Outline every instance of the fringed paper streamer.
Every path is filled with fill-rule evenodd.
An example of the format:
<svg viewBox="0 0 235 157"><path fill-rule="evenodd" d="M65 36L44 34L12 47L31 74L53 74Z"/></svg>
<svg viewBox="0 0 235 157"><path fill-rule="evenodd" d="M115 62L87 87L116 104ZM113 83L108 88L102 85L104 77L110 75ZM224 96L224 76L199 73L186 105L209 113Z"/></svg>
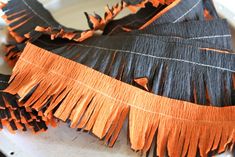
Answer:
<svg viewBox="0 0 235 157"><path fill-rule="evenodd" d="M104 32L106 34L117 34L121 32L134 30L139 29L143 29L150 25L156 24L173 23L186 21L193 20L204 20L203 8L203 4L202 0L197 0L193 1L189 0L175 0L174 2L167 6L162 9L149 19L148 17L144 23L140 23L137 21L142 21L146 19L144 18L138 18L138 16L134 18L130 16L131 17L125 17L121 19L112 22L106 25ZM137 24L135 23L138 22Z"/></svg>
<svg viewBox="0 0 235 157"><path fill-rule="evenodd" d="M96 13L96 16L89 15L86 13L87 18L91 29L89 30L82 31L78 31L73 29L69 29L61 26L59 24L56 26L55 24L54 26L52 25L38 24L37 25L33 24L36 32L39 32L50 35L52 40L53 40L58 37L76 41L79 42L81 42L88 38L89 38L93 35L96 30L103 30L104 26L116 17L122 10L122 9L126 7L126 6L122 1L121 3L114 6L112 8L106 7L106 11L103 19L99 16ZM36 33L32 31L33 32L25 33L23 37L32 38L35 36L37 37ZM8 23L12 23L10 22L6 20Z"/></svg>
<svg viewBox="0 0 235 157"><path fill-rule="evenodd" d="M66 34L72 34L75 36L80 36L82 31L71 29L61 25L53 18L49 11L44 8L43 5L36 0L9 0L7 4L2 5L2 10L5 14L2 17L9 26L8 28L11 34L16 40L16 41L20 43L23 42L26 38L30 38L34 40L41 36L42 33L40 33L33 30L38 26L48 28L46 27L50 27L51 30L55 31L62 30Z"/></svg>
<svg viewBox="0 0 235 157"><path fill-rule="evenodd" d="M76 30L67 28L58 23L44 7L40 3L35 0L30 1L28 0L11 0L6 4L2 5L2 9L5 13L2 18L9 24L9 29L12 36L14 36L17 42L23 42L25 39L25 37L35 41L42 33L50 35L51 39L58 38L58 37L76 41L79 42L83 41L88 38L92 37L96 30L104 30L105 26L111 21L126 7L133 7L133 5L128 5L127 3L123 2L114 6L111 8L107 8L103 19L97 14L94 16L86 14L87 16L88 22L91 29L83 31ZM179 3L180 6L187 6L189 2L185 2L186 0L182 2L179 0L176 1L171 4L171 2L173 1L161 1L153 0L155 1L144 1L136 5L145 6L149 2L155 7L157 7L159 3L164 4L170 5L161 11L161 9L156 8L158 14L149 16L147 15L148 18L151 17L151 19L145 22L141 27L141 29L145 27L156 20L156 19L164 14L173 8ZM131 23L136 23L132 21Z"/></svg>
<svg viewBox="0 0 235 157"><path fill-rule="evenodd" d="M116 20L114 20L108 24L107 25L104 30L104 34L118 34L121 32L127 32L138 29L142 28L142 29L147 27L149 25L168 23L173 23L185 21L196 20L202 20L207 19L209 15L211 20L212 19L218 19L218 15L211 0L204 0L206 1L199 0L195 1L188 0L184 0L180 1L176 1L165 8L164 6L160 11L155 13L154 16L149 19L148 19L146 14L143 18L141 15L139 19L138 16L134 16L130 15L120 19ZM151 9L149 8L145 10L143 9L145 13L149 10ZM140 21L144 21L144 20L147 20L141 24ZM204 9L204 12L207 14L202 14ZM149 15L153 14L150 11Z"/></svg>
<svg viewBox="0 0 235 157"><path fill-rule="evenodd" d="M61 47L60 45L49 40L40 42L41 38L33 43L41 47L46 49L93 68L101 72L131 84L142 87L147 90L156 94L162 95L173 98L203 104L220 106L233 105L231 99L231 92L234 88L231 84L231 78L234 72L234 67L232 63L234 62L234 55L216 54L221 51L216 50L217 47L209 43L205 42L203 36L200 42L186 39L181 39L161 36L139 36L144 35L141 31L137 32L134 32L134 36L116 36L96 37L84 42L83 44L71 44L64 46ZM150 35L154 35L155 31L150 29L155 27L150 27L142 31L145 33L150 33ZM200 29L199 34L208 31L205 29ZM193 32L192 38L198 34ZM188 66L188 62L194 66ZM212 31L213 36L216 31ZM224 60L228 60L225 64ZM185 69L181 67L189 67ZM176 47L174 48L170 49L170 47ZM193 79L195 78L202 78L200 79ZM49 48L51 44L53 46ZM198 50L202 48L206 49Z"/></svg>
<svg viewBox="0 0 235 157"><path fill-rule="evenodd" d="M30 108L26 108L17 102L17 100L16 96L0 91L0 129L4 129L2 128L5 127L12 133L16 133L14 132L18 130L23 131L31 130L35 133L47 131L47 127L46 123L51 123L47 117L43 116L42 111L40 114L36 111L32 111ZM8 80L10 76L0 74L0 90L4 90L8 85Z"/></svg>
<svg viewBox="0 0 235 157"><path fill-rule="evenodd" d="M15 45L5 45L4 48L4 50L3 50L5 54L4 59L8 64L10 67L14 67L14 66L16 63L21 53L22 52L18 50Z"/></svg>
<svg viewBox="0 0 235 157"><path fill-rule="evenodd" d="M233 77L235 70L235 58L234 54L226 53L219 53L213 50L200 50L198 47L187 45L183 41L171 42L170 43L162 41L161 37L126 36L125 36L114 36L110 37L94 37L80 44L70 45L51 51L55 53L82 64L127 83L138 86L138 81L134 82L137 79L146 78L146 80L144 86L147 86L150 91L156 94L187 101L194 102L200 104L220 106L231 105L231 91L234 90L233 81L232 77Z"/></svg>
<svg viewBox="0 0 235 157"><path fill-rule="evenodd" d="M201 42L163 36L150 37L138 36L137 34L134 36L125 36L99 37L93 38L81 44L69 45L65 44L65 46L55 40L53 45L49 39L48 40L46 46L44 43L46 39L39 40L34 43L40 47L44 48L60 55L88 66L115 78L138 87L142 86L145 89L156 94L162 95L173 98L203 104L221 106L230 105L234 105L231 101L231 92L235 88L231 85L232 75L235 68L233 65L234 59L234 55L230 54L224 54L218 50L217 51L213 45L202 40ZM210 46L214 50L206 49L199 50L199 47ZM223 61L227 59L227 63ZM211 75L207 75L209 71ZM200 79L193 79L195 78L202 78Z"/></svg>
<svg viewBox="0 0 235 157"><path fill-rule="evenodd" d="M103 34L116 34L118 31L123 32L128 32L137 29L144 24L161 11L166 7L168 6L164 4L160 4L156 7L154 7L151 3L147 3L144 8L139 9L136 13L132 14L130 14L121 18L115 20L115 19L106 24L105 28L103 30Z"/></svg>
<svg viewBox="0 0 235 157"><path fill-rule="evenodd" d="M118 3L110 8L107 5L105 8L106 12L105 10L104 18L103 18L97 14L93 15L95 16L88 14L86 11L85 13L90 29L82 32L83 33L77 34L79 33L74 33L74 30L71 31L73 32L66 31L66 32L62 29L57 29L57 30L50 27L41 27L39 26L35 28L35 31L42 32L40 33L48 34L50 35L52 40L59 37L67 39L72 40L79 42L81 42L89 38L94 35L95 31L100 30L102 30L103 31L106 25L114 19L124 8L128 7L129 8L138 7L140 6L136 6L128 5L122 1L119 3ZM143 2L141 5L145 6L146 2ZM155 9L157 6L159 6L154 3L151 4L154 4Z"/></svg>
<svg viewBox="0 0 235 157"><path fill-rule="evenodd" d="M27 101L24 103L25 107L31 107L39 111L43 108L47 108L44 113L46 116L51 110L55 112L54 116L64 121L70 121L71 128L79 128L90 131L99 138L105 140L110 147L114 144L126 118L128 120L129 136L131 148L137 151L147 152L151 146L155 144L156 155L162 157L167 153L170 157L195 156L198 150L201 156L207 156L209 152L214 151L220 153L228 149L232 148L235 141L235 107L226 107L220 108L207 106L207 107L183 101L168 98L152 94L112 78L85 66L54 54L33 45L28 44L16 65L11 76L10 85L5 91L10 93L19 95L22 102L27 96Z"/></svg>
<svg viewBox="0 0 235 157"><path fill-rule="evenodd" d="M228 69L233 70L232 63L233 56L221 54L212 53L213 55L209 57L211 49L198 51L196 47L210 46L214 51L218 52L212 44L202 41L202 42L180 39L170 39L173 37L163 37L157 36L151 37L138 37L141 32L135 36L131 37L130 36L108 37L98 37L89 40L83 44L69 45L63 47L60 42L52 41L43 38L42 42L39 40L34 43L41 47L69 58L93 68L128 83L136 85L132 80L135 80L136 83L156 94L164 95L170 97L195 102L202 104L225 105L232 105L231 102L230 92L233 88L230 89L229 80L229 76L226 76L227 80L222 74L222 71L217 71L215 77L206 74L204 70L200 69L201 74L205 75L203 79L196 80L194 81L192 77L185 77L186 73L182 69L187 63L174 70L170 69L168 64L162 67L162 63L157 66L155 64L158 60L152 62L153 55L159 58L159 53L166 54L165 51L169 51L169 47L175 46L180 47L186 45L185 49L181 50L189 53L185 56L189 56L186 61L190 61L193 53L200 58L204 58L202 63L210 66L212 65L218 67L226 67L223 65L208 63L212 60L217 60L219 63L226 58L232 62L226 62ZM139 50L142 47L141 44L134 45L130 44L138 41L138 43L143 43L147 41L153 45L151 51L146 48L142 51L133 51L134 47ZM167 77L160 72L162 71L174 71L166 73L172 74L173 73L177 73L173 80L168 74ZM137 59L140 61L135 63L136 67L131 66L127 66L128 65L135 61L139 55L142 59ZM205 96L206 91L213 97L209 102ZM144 84L139 83L139 79L144 77L147 79ZM174 49L172 49L168 56L171 60L173 54L175 54ZM218 84L222 83L222 80L226 80L226 86L219 86ZM195 91L192 87L191 81L199 85L195 86ZM209 51L208 57L202 57L206 51ZM189 44L196 46L195 48L186 48ZM217 81L213 83L215 78L221 78L221 82ZM124 72L129 69L133 72L133 76L128 72ZM148 58L147 64L141 62L146 58ZM158 85L158 79L163 81L162 85ZM158 49L165 46L168 50ZM142 70L137 67L147 68L147 70ZM178 58L182 60L180 51ZM163 70L158 71L155 67L158 67ZM107 70L109 69L113 69L108 74ZM121 62L127 63L125 67ZM101 59L102 63L96 63ZM130 51L136 53L127 53L125 53ZM183 79L176 79L182 76ZM204 31L200 30L202 33L206 31L206 28ZM96 60L92 57L96 55ZM148 33L147 30L142 33ZM111 62L114 64L105 64ZM213 72L217 70L212 68ZM175 68L178 63L173 66ZM194 76L197 72L193 72ZM196 79L201 75L197 75ZM197 36L197 33L192 36ZM176 90L169 90L171 88ZM137 36L139 40L136 40ZM174 45L173 42L177 42ZM117 43L121 43L118 46ZM120 57L114 57L120 55ZM177 71L183 71L178 73ZM207 85L203 84L206 82ZM47 44L45 45L45 40ZM126 58L131 58L127 60ZM224 90L225 92L220 92ZM220 99L216 98L220 97ZM150 65L152 66L145 66ZM184 92L189 91L191 92Z"/></svg>
<svg viewBox="0 0 235 157"><path fill-rule="evenodd" d="M110 8L107 5L105 8L106 12L105 10L104 18L102 18L97 14L93 15L89 15L89 14L85 12L89 26L91 29L92 30L104 30L105 26L115 18L123 9L127 7L128 8L134 13L136 13L139 9L140 8L146 8L145 11L147 11L146 5L150 4L156 9L154 10L158 10L158 6L161 5L170 5L174 0L169 1L153 0L146 0L141 2L127 1L122 1L119 3L118 3ZM151 13L150 15L146 15L143 19L150 18Z"/></svg>
<svg viewBox="0 0 235 157"><path fill-rule="evenodd" d="M5 14L2 17L9 26L8 28L11 34L15 39L18 43L24 42L27 37L31 41L33 41L40 37L44 33L50 35L52 40L59 37L80 42L90 37L95 33L93 32L99 28L95 28L88 30L82 31L68 28L58 23L52 16L49 11L46 10L42 5L42 4L35 0L9 0L8 4L1 4L1 8ZM105 14L105 18L100 21L103 25L107 23L115 17L122 9L123 2L121 6L117 5L111 10L109 8ZM89 19L94 22L94 19Z"/></svg>

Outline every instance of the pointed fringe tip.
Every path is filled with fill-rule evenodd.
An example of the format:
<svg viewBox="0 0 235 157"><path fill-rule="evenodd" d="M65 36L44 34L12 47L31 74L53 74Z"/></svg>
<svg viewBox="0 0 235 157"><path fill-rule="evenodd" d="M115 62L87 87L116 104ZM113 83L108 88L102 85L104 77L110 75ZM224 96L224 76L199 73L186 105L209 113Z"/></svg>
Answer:
<svg viewBox="0 0 235 157"><path fill-rule="evenodd" d="M166 1L156 0L143 0L142 2L138 4L134 4L128 3L124 1L121 1L121 3L118 3L110 8L107 5L105 8L106 12L105 10L104 18L102 18L97 14L93 15L89 15L89 14L85 12L85 15L87 19L88 23L89 26L91 30L104 30L105 26L117 16L120 14L123 9L128 8L132 13L136 13L140 8L145 8L146 3L150 3L155 7L157 8L159 4L165 4L169 5L175 1L173 0Z"/></svg>
<svg viewBox="0 0 235 157"><path fill-rule="evenodd" d="M67 31L66 31L63 29L54 29L50 27L45 28L43 27L37 26L35 29L35 31L40 32L44 34L50 35L52 41L53 40L57 38L59 38L71 40L78 42L81 42L93 36L95 31L91 30L84 31L80 33L72 31L71 32ZM31 36L32 35L29 34L25 35L27 38L31 38Z"/></svg>
<svg viewBox="0 0 235 157"><path fill-rule="evenodd" d="M10 85L5 91L14 94L18 94L22 100L26 97L28 98L24 105L40 111L42 108L46 108L44 115L46 116L53 111L55 117L63 121L70 121L72 128L80 128L90 131L99 138L105 140L111 146L115 143L125 120L128 119L129 136L132 150L147 152L150 148L152 144L157 144L155 149L158 156L163 157L167 150L169 156L179 157L187 155L195 157L198 149L201 156L207 156L210 151L223 152L233 146L235 141L235 107L225 107L221 108L206 106L202 106L187 102L172 99L152 94L112 78L85 66L59 56L28 43L13 71ZM153 139L156 135L156 140Z"/></svg>
<svg viewBox="0 0 235 157"><path fill-rule="evenodd" d="M128 6L124 3L122 2L120 3L115 4L117 5L113 5L110 9L109 6L106 6L105 9L104 18L102 18L97 14L96 13L93 17L93 15L89 15L89 14L85 12L85 15L87 19L88 23L89 26L91 30L103 30L107 24L115 18L123 9L127 7Z"/></svg>

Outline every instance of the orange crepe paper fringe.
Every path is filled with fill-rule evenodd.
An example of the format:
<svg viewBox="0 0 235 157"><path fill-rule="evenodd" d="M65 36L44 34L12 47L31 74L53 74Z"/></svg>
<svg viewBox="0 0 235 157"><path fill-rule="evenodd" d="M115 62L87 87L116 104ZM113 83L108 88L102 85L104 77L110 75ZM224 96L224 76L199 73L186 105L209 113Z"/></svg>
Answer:
<svg viewBox="0 0 235 157"><path fill-rule="evenodd" d="M29 94L36 85L37 87L33 92L30 98L24 103L25 107L31 107L39 111L47 102L47 110L43 113L47 116L51 111L55 111L54 116L62 121L71 120L71 128L80 128L90 131L98 137L108 142L110 147L114 144L125 120L128 119L129 137L131 148L137 151L139 150L145 152L149 150L152 144L157 144L156 149L157 156L164 157L166 150L169 156L177 157L186 156L195 157L198 149L202 157L207 156L210 151L217 151L220 153L233 147L235 140L235 107L225 107L221 108L206 106L202 106L188 102L168 98L152 94L140 89L112 78L85 66L62 57L28 43L13 70L10 86L5 91L14 94L18 94L22 99ZM157 138L154 140L155 134Z"/></svg>

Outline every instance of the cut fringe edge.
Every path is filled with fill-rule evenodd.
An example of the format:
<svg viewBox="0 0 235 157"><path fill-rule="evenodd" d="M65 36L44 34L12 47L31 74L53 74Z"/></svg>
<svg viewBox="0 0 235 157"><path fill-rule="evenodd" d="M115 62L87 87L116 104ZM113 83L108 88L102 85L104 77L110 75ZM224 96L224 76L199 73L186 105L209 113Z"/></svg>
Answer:
<svg viewBox="0 0 235 157"><path fill-rule="evenodd" d="M93 15L89 15L89 14L85 12L86 17L90 28L92 30L103 30L106 25L111 21L126 7L127 7L127 4L121 1L120 5L119 3L118 3L110 8L108 7L110 6L106 6L105 9L106 10L104 16L104 18L102 18L97 14L96 13L93 17Z"/></svg>
<svg viewBox="0 0 235 157"><path fill-rule="evenodd" d="M40 26L37 26L35 29L35 31L50 35L52 41L53 40L57 38L59 38L71 40L78 42L81 42L93 36L94 34L94 30L90 30L84 31L80 33L75 32L73 31L71 32L65 31L62 29L54 29L50 27L45 28ZM30 34L28 34L24 35L28 38L30 38Z"/></svg>
<svg viewBox="0 0 235 157"><path fill-rule="evenodd" d="M159 3L164 4L170 5L176 0L163 1L165 0L143 0L141 3L133 5L127 3L123 1L122 0L120 4L118 3L112 7L111 8L107 7L109 6L105 7L106 12L105 10L104 18L100 18L102 17L97 14L93 15L87 15L89 14L85 12L86 17L88 22L88 24L92 31L93 30L101 30L103 31L106 25L116 17L123 9L128 8L131 12L136 13L139 9L140 8L145 8L146 3L151 3L154 7L158 7ZM149 20L148 23L152 23L156 18ZM168 11L168 9L165 10ZM171 8L170 6L169 8Z"/></svg>
<svg viewBox="0 0 235 157"><path fill-rule="evenodd" d="M42 112L43 111L36 112L31 109L31 108L27 107L25 108L21 103L17 102L17 99L15 95L12 95L8 93L2 92L2 90L6 88L8 84L7 82L10 76L6 75L0 74L0 124L0 130L4 128L6 128L12 133L16 133L16 131L29 131L33 133L36 133L45 132L50 124L52 127L56 126L56 121L52 115L52 113L49 114L49 116L45 117Z"/></svg>
<svg viewBox="0 0 235 157"><path fill-rule="evenodd" d="M5 97L3 95L2 99L3 98L5 106L3 109L1 106L1 114L4 114L5 111L5 118L0 118L1 128L6 127L8 131L14 134L17 132L15 131L30 131L33 133L37 134L46 131L48 126L51 125L49 126L55 127L57 122L56 121L53 117L51 112L48 117L45 117L41 111L38 112L38 115L33 114L31 109L28 107L29 108L24 108L19 102L17 108L13 108L9 103ZM12 98L14 97L13 95Z"/></svg>
<svg viewBox="0 0 235 157"><path fill-rule="evenodd" d="M221 108L197 105L192 103L168 98L152 94L107 76L90 68L57 55L28 43L14 69L9 86L5 91L14 94L18 94L22 101L25 97L29 97L24 104L25 107L31 107L39 111L46 107L45 115L53 111L55 117L63 121L70 121L70 127L75 128L80 128L90 131L99 138L105 140L111 147L115 142L126 118L128 118L129 137L132 150L147 152L150 148L152 144L156 143L156 152L158 156L163 157L167 151L169 156L196 156L197 150L199 150L201 156L207 156L210 151L224 152L227 149L232 149L235 141L235 107L225 107ZM156 135L156 140L153 139Z"/></svg>

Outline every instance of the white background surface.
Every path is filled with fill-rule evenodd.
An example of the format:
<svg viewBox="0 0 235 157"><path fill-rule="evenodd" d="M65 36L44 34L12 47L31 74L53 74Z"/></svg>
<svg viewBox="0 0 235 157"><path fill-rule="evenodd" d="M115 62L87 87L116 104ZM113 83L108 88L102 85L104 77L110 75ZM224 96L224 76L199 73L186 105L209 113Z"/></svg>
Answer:
<svg viewBox="0 0 235 157"><path fill-rule="evenodd" d="M142 154L134 152L130 149L130 145L127 140L127 131L126 126L122 131L116 143L112 149L108 148L103 142L87 133L82 132L78 132L74 129L70 129L64 124L60 124L58 128L50 128L46 133L37 135L33 135L29 133L20 133L13 135L7 131L3 130L0 134L0 148L6 155L16 157L88 157L92 156L99 157L137 157ZM58 21L67 26L76 28L85 29L87 28L87 25L85 17L83 13L85 10L89 13L93 13L93 11L103 16L104 10L104 6L107 4L115 4L118 0L48 0L40 0L45 4L46 8L50 9L53 15ZM235 0L213 0L218 4L216 8L224 17L229 17L229 21L235 26ZM9 73L9 68L0 59L0 73ZM227 154L223 154L224 157L230 157L231 155ZM13 152L13 155L10 153Z"/></svg>

